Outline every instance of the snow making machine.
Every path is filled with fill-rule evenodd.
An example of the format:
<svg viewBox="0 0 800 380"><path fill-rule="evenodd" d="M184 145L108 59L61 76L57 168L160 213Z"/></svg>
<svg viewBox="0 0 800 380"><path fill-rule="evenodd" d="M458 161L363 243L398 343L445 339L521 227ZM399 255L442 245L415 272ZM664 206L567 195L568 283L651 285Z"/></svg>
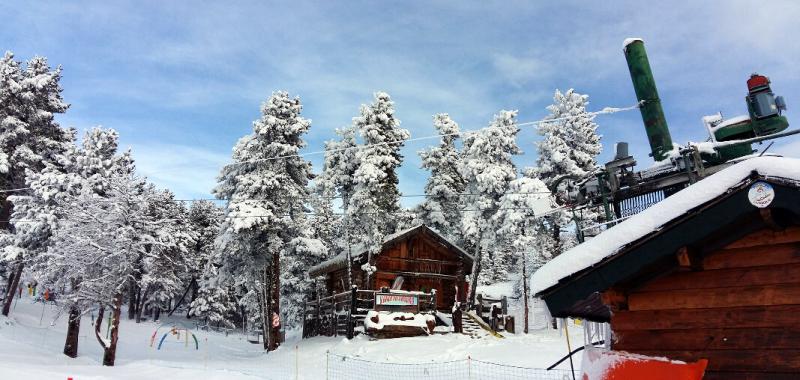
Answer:
<svg viewBox="0 0 800 380"><path fill-rule="evenodd" d="M657 163L646 170L635 171L636 161L628 152L628 144L624 142L617 143L615 157L589 178L561 178L552 189L558 202L578 207L594 207L602 205L608 221L619 220L635 214L692 184L735 163L752 157L757 153L752 144L798 134L800 130L788 130L789 122L781 113L787 109L783 98L774 94L768 77L753 73L747 81L747 94L745 98L748 114L726 120L719 114L702 117L709 138L703 142L678 145L673 142L665 117L642 38L629 38L624 41L624 52L653 158Z"/></svg>

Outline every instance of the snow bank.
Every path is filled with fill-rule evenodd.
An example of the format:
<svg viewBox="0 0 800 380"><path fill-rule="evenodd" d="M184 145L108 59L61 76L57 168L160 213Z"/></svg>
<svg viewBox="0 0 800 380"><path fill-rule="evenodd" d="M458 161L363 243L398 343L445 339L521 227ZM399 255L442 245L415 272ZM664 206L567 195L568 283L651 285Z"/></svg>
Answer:
<svg viewBox="0 0 800 380"><path fill-rule="evenodd" d="M563 278L593 265L614 254L627 245L659 229L668 222L683 215L688 211L715 198L740 183L754 171L764 176L800 180L800 159L777 157L756 157L734 165L719 172L699 182L652 206L640 213L609 229L592 239L556 257L534 273L531 282L532 291L535 294L555 285Z"/></svg>
<svg viewBox="0 0 800 380"><path fill-rule="evenodd" d="M367 314L364 323L366 329L373 329L380 330L387 326L409 326L427 329L427 324L429 320L435 323L435 317L430 314L419 314L403 312L383 312L371 310Z"/></svg>

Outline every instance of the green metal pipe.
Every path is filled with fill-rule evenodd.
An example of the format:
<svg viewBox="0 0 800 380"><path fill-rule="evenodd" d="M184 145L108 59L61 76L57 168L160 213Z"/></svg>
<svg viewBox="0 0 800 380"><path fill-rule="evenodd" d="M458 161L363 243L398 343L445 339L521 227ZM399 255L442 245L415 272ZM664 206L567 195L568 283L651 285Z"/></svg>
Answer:
<svg viewBox="0 0 800 380"><path fill-rule="evenodd" d="M643 41L637 39L627 43L624 50L629 70L637 98L641 105L640 110L647 134L653 157L657 162L667 158L667 153L674 147L660 101L644 45Z"/></svg>

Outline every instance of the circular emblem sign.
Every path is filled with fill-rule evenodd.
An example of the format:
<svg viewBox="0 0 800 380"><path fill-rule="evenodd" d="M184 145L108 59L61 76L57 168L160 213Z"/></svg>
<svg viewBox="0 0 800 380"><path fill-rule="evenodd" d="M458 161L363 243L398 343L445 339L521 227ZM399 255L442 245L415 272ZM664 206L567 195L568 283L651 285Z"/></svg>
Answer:
<svg viewBox="0 0 800 380"><path fill-rule="evenodd" d="M763 182L757 182L752 184L749 190L748 195L750 203L759 208L764 208L770 205L775 197L775 193L773 187L769 183Z"/></svg>

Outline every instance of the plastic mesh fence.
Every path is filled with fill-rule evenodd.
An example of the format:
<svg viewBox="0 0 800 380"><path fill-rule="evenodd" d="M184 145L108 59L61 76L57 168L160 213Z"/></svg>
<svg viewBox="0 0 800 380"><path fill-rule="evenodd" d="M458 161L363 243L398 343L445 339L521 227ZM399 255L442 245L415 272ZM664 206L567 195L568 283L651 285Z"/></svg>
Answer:
<svg viewBox="0 0 800 380"><path fill-rule="evenodd" d="M339 379L360 380L402 380L423 378L428 379L455 379L478 380L508 379L553 380L573 380L573 373L568 370L550 370L512 366L471 359L467 359L445 362L439 362L412 364L389 363L375 362L329 353L326 374L326 379L335 380ZM576 373L575 378L579 378Z"/></svg>

